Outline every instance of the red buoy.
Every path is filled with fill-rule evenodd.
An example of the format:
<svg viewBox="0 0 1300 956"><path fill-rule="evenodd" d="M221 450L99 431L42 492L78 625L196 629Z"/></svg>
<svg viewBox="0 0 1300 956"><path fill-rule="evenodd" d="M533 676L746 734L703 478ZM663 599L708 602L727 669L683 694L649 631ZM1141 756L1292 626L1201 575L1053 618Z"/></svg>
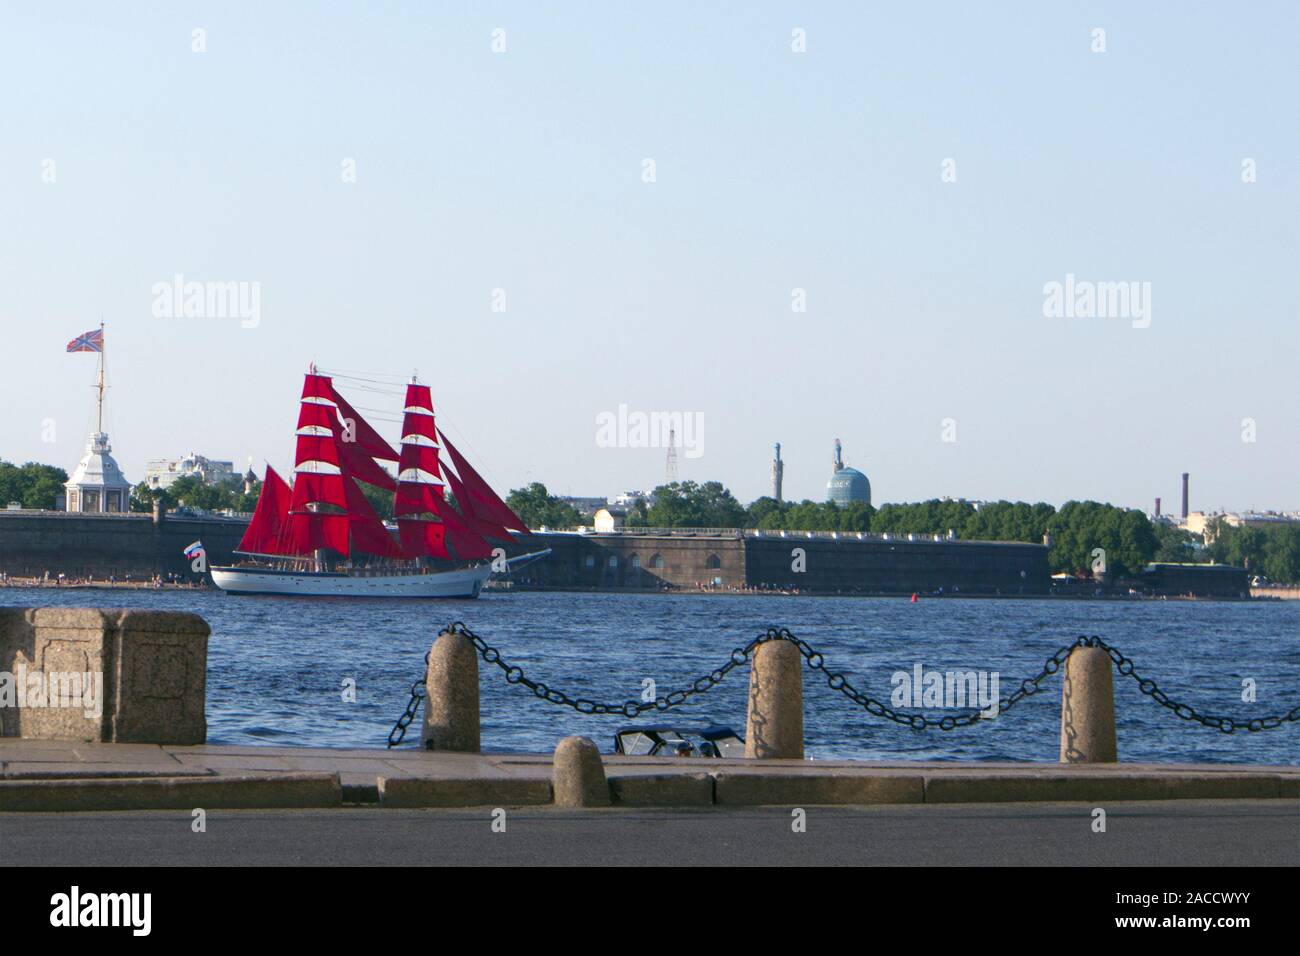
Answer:
<svg viewBox="0 0 1300 956"><path fill-rule="evenodd" d="M917 603L918 601L918 597L916 593L914 592L911 596L911 603Z"/></svg>

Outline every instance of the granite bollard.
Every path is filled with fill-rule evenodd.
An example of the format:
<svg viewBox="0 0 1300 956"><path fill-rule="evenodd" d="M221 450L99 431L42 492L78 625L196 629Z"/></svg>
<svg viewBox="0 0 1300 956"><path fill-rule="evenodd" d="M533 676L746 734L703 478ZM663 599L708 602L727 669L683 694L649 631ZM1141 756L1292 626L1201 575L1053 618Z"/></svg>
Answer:
<svg viewBox="0 0 1300 956"><path fill-rule="evenodd" d="M610 791L599 750L590 738L579 736L570 736L561 740L555 750L553 761L553 792L555 805L562 807L598 807L609 806L611 802Z"/></svg>
<svg viewBox="0 0 1300 956"><path fill-rule="evenodd" d="M1111 658L1104 649L1093 647L1075 647L1067 658L1063 672L1060 745L1060 763L1117 763L1116 727Z"/></svg>
<svg viewBox="0 0 1300 956"><path fill-rule="evenodd" d="M428 750L479 753L481 744L478 660L476 651L470 641L460 634L444 631L436 639L430 651L426 676L426 695L422 739L424 747Z"/></svg>
<svg viewBox="0 0 1300 956"><path fill-rule="evenodd" d="M787 759L802 759L804 755L802 686L802 655L794 644L785 640L771 640L756 646L752 657L746 731L745 756L752 758Z"/></svg>

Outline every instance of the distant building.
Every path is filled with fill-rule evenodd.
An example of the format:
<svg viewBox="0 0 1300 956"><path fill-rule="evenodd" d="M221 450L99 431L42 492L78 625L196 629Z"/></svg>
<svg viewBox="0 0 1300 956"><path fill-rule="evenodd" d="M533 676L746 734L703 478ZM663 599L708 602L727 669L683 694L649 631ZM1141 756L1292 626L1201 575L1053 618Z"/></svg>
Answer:
<svg viewBox="0 0 1300 956"><path fill-rule="evenodd" d="M1249 512L1190 512L1182 525L1188 532L1204 536L1206 544L1213 544L1212 526L1218 519L1230 527L1264 528L1300 524L1300 512L1283 512L1277 511Z"/></svg>
<svg viewBox="0 0 1300 956"><path fill-rule="evenodd" d="M625 510L634 506L639 501L644 501L649 507L654 501L654 495L638 490L632 490L607 498L607 504Z"/></svg>
<svg viewBox="0 0 1300 956"><path fill-rule="evenodd" d="M65 485L66 511L88 513L105 513L124 512L128 510L131 485L112 456L108 435L101 431L92 435L85 454Z"/></svg>
<svg viewBox="0 0 1300 956"><path fill-rule="evenodd" d="M858 470L844 465L842 457L842 446L838 437L834 444L833 473L827 484L827 500L842 507L855 502L871 504L871 488L867 476Z"/></svg>
<svg viewBox="0 0 1300 956"><path fill-rule="evenodd" d="M181 477L197 477L209 484L224 483L234 483L238 480L232 462L216 460L192 452L180 459L161 459L148 461L146 468L145 482L150 489L166 489Z"/></svg>
<svg viewBox="0 0 1300 956"><path fill-rule="evenodd" d="M784 464L781 458L781 446L779 442L774 444L774 456L771 467L771 497L778 502L783 501L783 476Z"/></svg>
<svg viewBox="0 0 1300 956"><path fill-rule="evenodd" d="M612 508L602 508L594 513L594 531L598 533L612 531L623 526L626 513L620 509Z"/></svg>
<svg viewBox="0 0 1300 956"><path fill-rule="evenodd" d="M558 496L558 500L568 504L584 516L590 516L608 505L607 497Z"/></svg>
<svg viewBox="0 0 1300 956"><path fill-rule="evenodd" d="M1150 593L1158 595L1192 595L1206 597L1245 598L1250 597L1250 587L1247 571L1241 568L1218 564L1205 564L1159 562L1146 565L1138 578Z"/></svg>

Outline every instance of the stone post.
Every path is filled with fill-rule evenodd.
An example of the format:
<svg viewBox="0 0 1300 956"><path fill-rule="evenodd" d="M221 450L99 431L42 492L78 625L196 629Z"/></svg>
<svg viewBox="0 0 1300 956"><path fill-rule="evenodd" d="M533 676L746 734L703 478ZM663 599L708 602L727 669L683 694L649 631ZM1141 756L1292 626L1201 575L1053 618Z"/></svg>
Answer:
<svg viewBox="0 0 1300 956"><path fill-rule="evenodd" d="M572 736L562 739L556 748L553 763L553 797L556 807L580 807L609 806L611 802L609 787L604 771L602 759L595 743L587 737Z"/></svg>
<svg viewBox="0 0 1300 956"><path fill-rule="evenodd" d="M478 658L473 645L462 635L444 631L436 639L430 651L426 679L426 696L422 740L426 749L475 753L480 752L480 720Z"/></svg>
<svg viewBox="0 0 1300 956"><path fill-rule="evenodd" d="M757 646L752 656L745 747L746 758L803 759L802 655L794 644L785 640L771 640Z"/></svg>
<svg viewBox="0 0 1300 956"><path fill-rule="evenodd" d="M1075 647L1067 658L1063 672L1060 747L1060 763L1117 763L1116 729L1111 658L1104 649L1093 647Z"/></svg>
<svg viewBox="0 0 1300 956"><path fill-rule="evenodd" d="M0 608L0 670L33 691L14 698L0 691L0 736L123 743L202 744L206 738L205 690L208 626L202 618L189 613L144 610L51 608Z"/></svg>

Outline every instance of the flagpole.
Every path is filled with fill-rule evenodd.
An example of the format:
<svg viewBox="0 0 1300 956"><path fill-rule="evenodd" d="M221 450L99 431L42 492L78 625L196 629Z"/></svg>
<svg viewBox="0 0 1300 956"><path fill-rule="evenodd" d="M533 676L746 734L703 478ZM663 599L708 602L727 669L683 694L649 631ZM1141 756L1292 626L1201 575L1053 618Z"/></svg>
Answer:
<svg viewBox="0 0 1300 956"><path fill-rule="evenodd" d="M100 345L100 364L98 380L98 402L97 425L97 435L103 433L102 424L102 411L104 388L105 354L106 346L104 343L104 323L101 319L100 332L101 332Z"/></svg>

